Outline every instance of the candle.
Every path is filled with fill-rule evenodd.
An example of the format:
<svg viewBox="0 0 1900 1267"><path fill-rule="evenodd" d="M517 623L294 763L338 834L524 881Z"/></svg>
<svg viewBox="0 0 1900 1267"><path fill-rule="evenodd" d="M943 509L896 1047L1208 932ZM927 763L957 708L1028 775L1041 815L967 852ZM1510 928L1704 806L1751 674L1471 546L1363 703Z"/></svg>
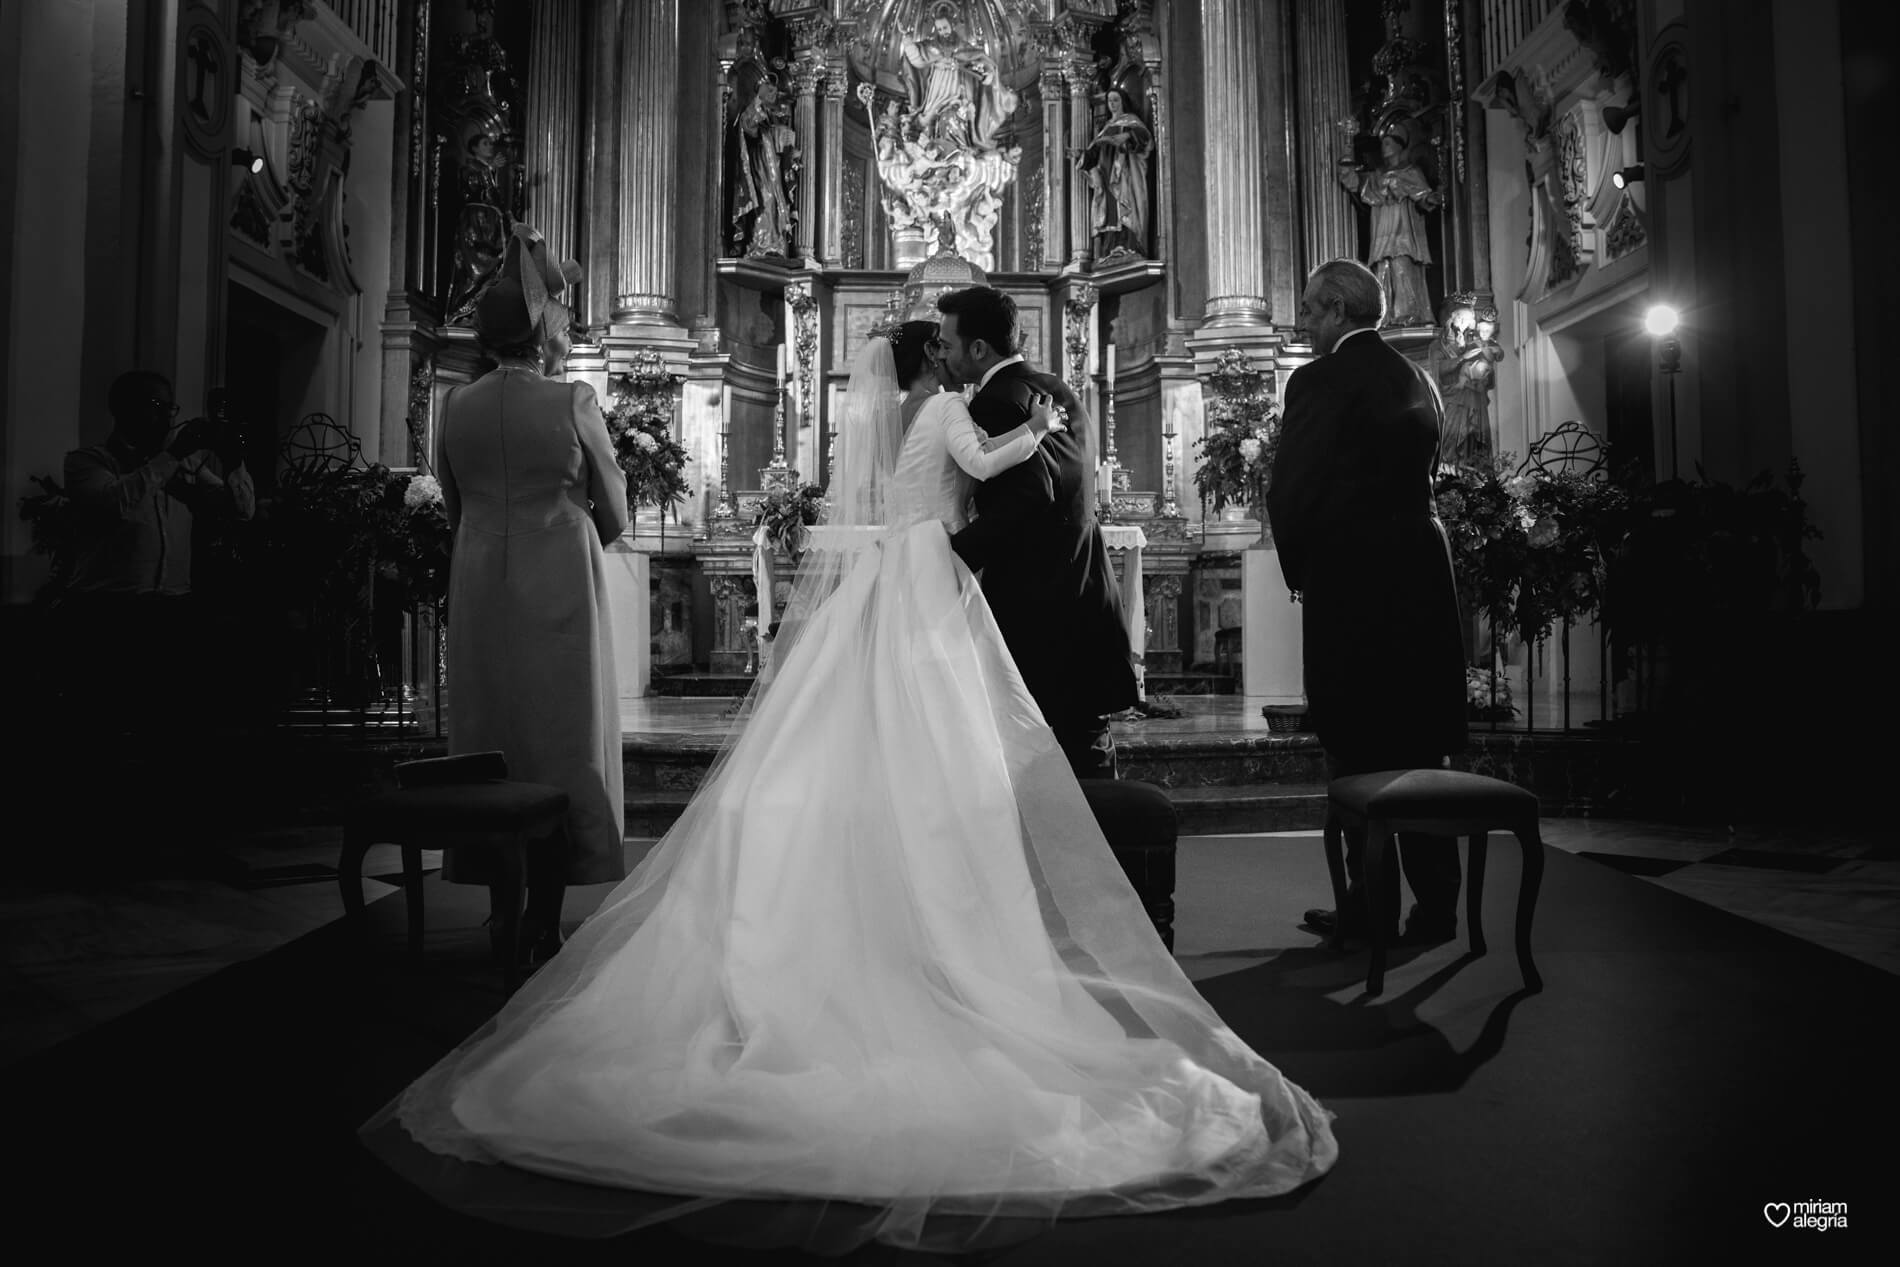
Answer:
<svg viewBox="0 0 1900 1267"><path fill-rule="evenodd" d="M785 388L790 376L790 370L789 343L781 342L778 349L778 381L781 389Z"/></svg>
<svg viewBox="0 0 1900 1267"><path fill-rule="evenodd" d="M1104 347L1105 369L1105 380L1110 390L1114 389L1115 377L1116 345L1110 340Z"/></svg>

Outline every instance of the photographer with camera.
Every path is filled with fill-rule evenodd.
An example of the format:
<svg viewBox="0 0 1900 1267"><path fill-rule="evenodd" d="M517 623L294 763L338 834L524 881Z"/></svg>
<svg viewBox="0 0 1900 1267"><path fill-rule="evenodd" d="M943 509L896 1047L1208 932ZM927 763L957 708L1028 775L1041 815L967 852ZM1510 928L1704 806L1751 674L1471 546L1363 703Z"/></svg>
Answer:
<svg viewBox="0 0 1900 1267"><path fill-rule="evenodd" d="M199 696L205 673L204 640L191 606L193 515L209 512L249 519L256 511L255 483L243 463L241 434L235 426L198 417L180 423L170 380L152 371L131 371L114 380L107 399L115 425L103 444L74 450L65 457L64 476L76 538L72 577L56 608L71 666L62 683L69 695L69 718L94 745L102 732L156 737L143 756L154 757L167 750L186 757L209 703Z"/></svg>

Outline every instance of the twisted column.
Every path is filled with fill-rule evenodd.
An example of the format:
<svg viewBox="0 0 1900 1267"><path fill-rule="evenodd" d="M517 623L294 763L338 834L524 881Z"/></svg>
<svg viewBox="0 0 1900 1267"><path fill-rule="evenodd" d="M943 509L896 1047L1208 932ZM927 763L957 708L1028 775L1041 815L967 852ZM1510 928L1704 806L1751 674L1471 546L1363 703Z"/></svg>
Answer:
<svg viewBox="0 0 1900 1267"><path fill-rule="evenodd" d="M530 176L526 219L546 237L550 259L556 262L579 255L577 217L582 151L586 138L580 115L575 68L581 64L583 14L581 0L542 0L531 9L533 23L527 81L526 162Z"/></svg>
<svg viewBox="0 0 1900 1267"><path fill-rule="evenodd" d="M622 81L617 264L614 321L677 326L675 241L678 199L676 161L679 102L679 0L625 0L619 49Z"/></svg>
<svg viewBox="0 0 1900 1267"><path fill-rule="evenodd" d="M1262 325L1270 323L1266 295L1267 244L1263 224L1264 191L1260 163L1264 143L1260 97L1254 81L1267 6L1260 0L1200 0L1202 16L1203 97L1210 135L1220 134L1221 144L1208 146L1206 213L1208 268L1207 326Z"/></svg>

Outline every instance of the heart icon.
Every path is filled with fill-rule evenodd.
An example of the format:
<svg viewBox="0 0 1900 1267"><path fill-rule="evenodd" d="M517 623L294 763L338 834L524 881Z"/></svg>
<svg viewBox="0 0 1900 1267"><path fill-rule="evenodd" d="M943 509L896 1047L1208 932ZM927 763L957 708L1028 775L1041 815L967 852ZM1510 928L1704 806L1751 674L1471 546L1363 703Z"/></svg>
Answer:
<svg viewBox="0 0 1900 1267"><path fill-rule="evenodd" d="M1774 1226L1778 1228L1784 1225L1790 1217L1791 1211L1790 1204L1783 1202L1770 1202L1763 1206L1764 1217Z"/></svg>

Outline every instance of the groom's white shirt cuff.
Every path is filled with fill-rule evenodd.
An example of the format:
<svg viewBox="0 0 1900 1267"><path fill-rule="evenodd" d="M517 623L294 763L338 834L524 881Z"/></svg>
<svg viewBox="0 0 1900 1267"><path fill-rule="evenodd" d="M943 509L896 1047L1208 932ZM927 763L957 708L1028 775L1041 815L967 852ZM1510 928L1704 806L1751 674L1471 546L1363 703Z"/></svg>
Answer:
<svg viewBox="0 0 1900 1267"><path fill-rule="evenodd" d="M983 390L994 375L1002 369L1010 365L1024 362L1024 357L1020 354L1016 354L1000 361L990 367L983 375L979 381L977 391Z"/></svg>

